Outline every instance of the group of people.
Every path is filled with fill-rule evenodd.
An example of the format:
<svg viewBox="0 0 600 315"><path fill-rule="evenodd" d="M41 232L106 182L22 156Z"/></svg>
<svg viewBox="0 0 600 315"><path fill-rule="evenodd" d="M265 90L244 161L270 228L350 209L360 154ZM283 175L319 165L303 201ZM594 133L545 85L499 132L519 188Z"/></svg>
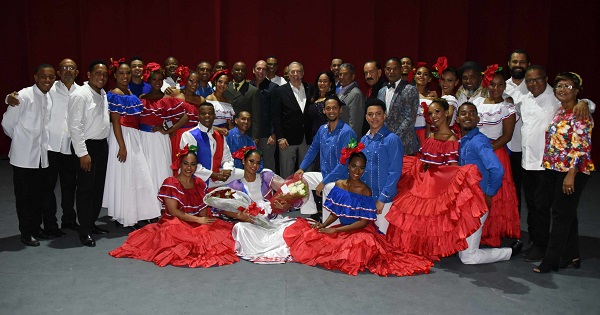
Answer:
<svg viewBox="0 0 600 315"><path fill-rule="evenodd" d="M118 225L137 228L122 246L109 253L116 257L132 257L164 265L208 266L235 263L240 257L260 264L292 261L339 270L354 275L365 269L380 275L409 275L428 272L434 261L457 253L463 264L478 264L507 260L521 253L520 200L522 188L528 209L527 220L531 246L523 251L526 261L542 261L534 271L543 273L569 266L580 267L577 225L577 204L593 164L590 153L593 102L576 98L582 89L582 78L574 72L560 73L551 87L543 67L530 64L527 52L519 49L509 54L507 79L498 64L484 68L472 60L455 70L443 56L430 66L407 57L387 59L384 69L373 59L363 65L368 89L364 95L355 80L355 66L334 57L329 71L319 73L313 86L304 82L304 66L298 62L289 63L287 80L277 76L278 61L274 55L254 63L254 80L248 80L246 64L238 61L229 70L224 62L200 62L194 72L169 56L163 66L137 58L91 62L84 85L74 83L78 73L76 62L64 58L56 71L47 63L35 68L35 85L6 96L9 107L1 123L6 134L13 139L10 152L21 241L28 246L40 246L38 240L64 235L58 227L54 189L59 175L62 195L62 228L77 230L83 246L95 246L94 234L109 233L95 224L102 206ZM269 201L281 181L294 174L303 176L312 192L299 210L310 218L293 219L272 213ZM212 208L202 202L207 190L224 185L248 195L270 223L269 229L256 224L257 217L248 211L232 212ZM503 238L515 239L509 247L498 248ZM104 92L109 76L114 77L114 89ZM31 185L30 176L42 179ZM432 81L438 79L441 95ZM495 247L479 249L481 243Z"/></svg>

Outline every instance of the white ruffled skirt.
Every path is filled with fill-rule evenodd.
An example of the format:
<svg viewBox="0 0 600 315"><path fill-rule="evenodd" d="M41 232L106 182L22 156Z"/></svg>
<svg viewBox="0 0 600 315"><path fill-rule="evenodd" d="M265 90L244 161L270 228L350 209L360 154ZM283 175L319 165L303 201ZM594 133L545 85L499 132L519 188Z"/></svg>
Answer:
<svg viewBox="0 0 600 315"><path fill-rule="evenodd" d="M119 162L117 158L119 147L113 132L111 132L108 139L109 149L109 154L102 205L108 209L108 215L124 226L132 226L141 220L153 219L160 216L160 208L157 202L157 194L158 190L153 183L147 161L143 153L139 130L121 125L123 137L127 150L127 157L124 163Z"/></svg>
<svg viewBox="0 0 600 315"><path fill-rule="evenodd" d="M244 222L236 223L233 228L232 235L235 241L235 251L240 258L260 264L281 264L292 260L290 250L283 237L283 233L286 228L295 222L295 218L283 217L280 216L270 221L276 227L272 229L266 229L253 224Z"/></svg>
<svg viewBox="0 0 600 315"><path fill-rule="evenodd" d="M170 167L172 163L171 158L171 144L169 135L165 135L159 132L148 132L140 131L140 136L143 154L147 161L154 190L157 194L164 180L169 177L174 175ZM161 203L156 199L159 208Z"/></svg>

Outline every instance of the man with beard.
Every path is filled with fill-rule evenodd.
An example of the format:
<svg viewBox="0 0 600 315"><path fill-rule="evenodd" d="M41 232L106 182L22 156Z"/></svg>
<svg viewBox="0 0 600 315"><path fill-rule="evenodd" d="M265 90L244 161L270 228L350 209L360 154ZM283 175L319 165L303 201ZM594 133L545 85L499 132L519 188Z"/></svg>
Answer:
<svg viewBox="0 0 600 315"><path fill-rule="evenodd" d="M210 81L212 74L212 67L210 63L206 61L201 61L197 66L196 70L199 75L199 87L194 94L201 96L205 98L214 92L214 90L209 81Z"/></svg>
<svg viewBox="0 0 600 315"><path fill-rule="evenodd" d="M521 141L521 129L522 125L521 112L521 104L523 99L528 92L527 87L524 80L526 68L530 66L529 54L524 49L517 49L511 53L509 57L508 66L510 78L506 80L506 88L504 94L504 98L512 98L517 115L516 123L511 141L506 144L511 153L509 157L510 158L512 174L518 200L519 213L521 208L521 197L522 177L523 169L521 165L522 156Z"/></svg>
<svg viewBox="0 0 600 315"><path fill-rule="evenodd" d="M248 132L250 137L252 137L257 145L260 136L261 104L260 94L257 88L246 81L247 73L247 68L244 62L238 61L233 65L232 70L233 81L229 83L228 87L226 91L232 97L228 97L231 101L232 106L235 112L248 111L251 115L252 119L251 126L251 130Z"/></svg>
<svg viewBox="0 0 600 315"><path fill-rule="evenodd" d="M151 87L148 83L143 81L143 74L144 66L143 61L140 57L136 56L130 59L131 76L131 80L128 86L129 90L135 95L139 97L140 95L149 93L151 91Z"/></svg>
<svg viewBox="0 0 600 315"><path fill-rule="evenodd" d="M326 97L324 105L324 112L327 118L328 122L319 128L308 151L301 164L297 174L303 174L309 185L309 188L316 191L317 196L322 196L323 200L328 195L328 190L323 191L325 185L347 176L347 168L340 163L341 150L349 145L351 139L357 140L357 137L352 128L341 119L343 110L339 98L335 95L331 95ZM312 194L309 194L309 201L301 207L301 213L306 214L315 214L317 210ZM320 154L320 162L321 172L304 172L313 162L317 155Z"/></svg>
<svg viewBox="0 0 600 315"><path fill-rule="evenodd" d="M276 137L273 131L272 118L271 94L278 85L272 82L266 77L267 73L267 63L263 60L258 60L255 65L253 71L255 79L249 83L258 88L261 100L260 121L261 123L259 135L258 149L263 152L263 158L265 167L274 171L276 166L275 161L275 151Z"/></svg>
<svg viewBox="0 0 600 315"><path fill-rule="evenodd" d="M488 90L482 87L481 84L483 78L482 75L483 69L477 62L473 61L469 61L464 63L460 70L461 75L462 79L462 85L458 90L456 95L458 102L459 106L465 102L473 100L478 97L488 98Z"/></svg>
<svg viewBox="0 0 600 315"><path fill-rule="evenodd" d="M331 60L330 71L333 73L335 82L336 94L340 94L339 93L341 87L341 84L339 80L339 71L340 67L343 62L344 61L340 58L335 58Z"/></svg>
<svg viewBox="0 0 600 315"><path fill-rule="evenodd" d="M271 55L267 56L266 60L267 66L267 79L268 79L273 83L279 86L286 84L289 80L283 78L277 75L278 64L278 60L275 56ZM287 65L286 68L288 68Z"/></svg>
<svg viewBox="0 0 600 315"><path fill-rule="evenodd" d="M407 56L405 56L400 59L401 71L401 79L405 81L408 81L408 77L409 73L413 70L413 62L411 58Z"/></svg>
<svg viewBox="0 0 600 315"><path fill-rule="evenodd" d="M353 65L348 63L343 63L339 68L338 75L341 86L338 94L339 100L346 105L342 115L342 119L347 122L357 135L362 135L362 129L364 120L365 108L364 97L355 79L355 69Z"/></svg>

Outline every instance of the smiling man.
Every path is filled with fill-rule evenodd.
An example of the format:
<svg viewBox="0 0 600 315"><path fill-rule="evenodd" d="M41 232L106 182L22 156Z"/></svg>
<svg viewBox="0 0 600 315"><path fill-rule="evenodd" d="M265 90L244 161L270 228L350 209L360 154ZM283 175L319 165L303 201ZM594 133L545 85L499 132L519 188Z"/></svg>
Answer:
<svg viewBox="0 0 600 315"><path fill-rule="evenodd" d="M143 81L143 77L144 65L143 60L139 56L135 56L130 59L130 63L129 63L131 70L131 80L128 86L131 92L135 95L139 97L140 95L150 93L151 87L149 83Z"/></svg>
<svg viewBox="0 0 600 315"><path fill-rule="evenodd" d="M69 99L68 108L68 127L72 143L72 150L79 160L75 161L77 168L76 208L80 226L78 231L81 242L84 246L95 247L95 241L90 234L95 230L99 231L95 224L101 210L108 157L108 145L107 140L110 130L107 96L103 88L108 80L108 70L107 65L104 61L96 60L91 63L87 71L88 82L74 92Z"/></svg>
<svg viewBox="0 0 600 315"><path fill-rule="evenodd" d="M463 103L468 101L472 101L478 97L488 98L488 90L482 87L481 85L483 77L482 75L483 69L477 62L473 61L466 61L463 65L460 70L462 80L462 84L459 88L456 94L459 106Z"/></svg>
<svg viewBox="0 0 600 315"><path fill-rule="evenodd" d="M352 128L341 119L343 111L340 101L336 95L326 96L324 107L324 112L327 118L328 122L320 127L311 144L305 157L300 165L300 169L295 173L300 174L304 174L311 190L316 190L318 196L322 195L324 199L328 193L328 189L321 194L326 184L334 182L347 176L347 170L346 166L340 163L341 150L347 146L352 138L357 140L357 137ZM304 214L315 214L317 210L312 194L310 194L308 202L302 206L301 211ZM320 157L320 166L321 172L310 172L304 173L313 162L318 153Z"/></svg>
<svg viewBox="0 0 600 315"><path fill-rule="evenodd" d="M55 82L56 76L54 68L48 64L42 64L35 68L34 78L35 84L18 92L19 106L9 107L3 117L2 126L5 134L12 139L9 155L10 163L13 167L13 182L17 215L21 234L20 241L27 246L39 246L40 242L36 238L46 239L51 238L41 230L43 208L44 204L53 192L54 187L43 185L48 174L48 168L49 164L47 151L48 143L48 122L52 105L52 100L48 93Z"/></svg>
<svg viewBox="0 0 600 315"><path fill-rule="evenodd" d="M232 107L236 113L243 111L246 111L250 113L252 117L252 126L248 133L250 135L257 145L260 137L261 109L261 100L258 88L250 84L246 81L247 75L247 68L245 63L238 61L233 65L232 70L233 81L229 83L227 90L228 97L231 99Z"/></svg>
<svg viewBox="0 0 600 315"><path fill-rule="evenodd" d="M251 114L247 111L241 111L240 113L236 112L234 119L236 127L230 130L226 137L226 141L229 147L231 153L234 153L240 149L246 147L256 146L252 138L251 138L245 133L250 129L251 123ZM243 167L241 159L234 159L234 165L236 168L243 169ZM262 170L262 166L263 164L261 159L261 166L258 171Z"/></svg>

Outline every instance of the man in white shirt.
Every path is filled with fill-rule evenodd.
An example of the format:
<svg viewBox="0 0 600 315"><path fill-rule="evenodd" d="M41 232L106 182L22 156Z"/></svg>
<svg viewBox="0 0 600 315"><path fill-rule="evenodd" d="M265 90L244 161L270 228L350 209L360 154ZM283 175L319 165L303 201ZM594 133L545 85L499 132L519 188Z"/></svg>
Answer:
<svg viewBox="0 0 600 315"><path fill-rule="evenodd" d="M35 71L34 78L36 83L32 86L19 91L18 95L20 106L9 107L3 117L2 125L4 133L12 139L9 155L10 163L13 167L13 182L15 197L15 202L21 236L21 242L28 246L40 246L39 241L35 238L50 239L41 229L43 206L53 191L45 184L49 166L47 150L48 146L48 126L52 104L52 100L48 94L56 79L55 71L50 64L40 64Z"/></svg>
<svg viewBox="0 0 600 315"><path fill-rule="evenodd" d="M521 126L522 128L521 110L522 100L528 93L527 87L524 79L526 70L530 65L529 55L524 49L517 49L510 54L508 62L508 69L511 77L506 80L506 88L503 97L506 98L511 97L517 114L517 118L512 138L507 144L507 147L510 151L510 155L511 169L519 204L519 213L521 210L521 199L522 177L523 169L521 165L522 156L521 147Z"/></svg>
<svg viewBox="0 0 600 315"><path fill-rule="evenodd" d="M213 123L216 117L213 104L206 102L199 106L199 125L183 133L180 144L180 148L184 148L187 145L197 147L198 166L195 175L205 181L206 181L209 187L214 187L226 184L234 180L242 178L243 174L243 170L239 169L235 169L233 159L228 145L223 136L218 132L213 129Z"/></svg>
<svg viewBox="0 0 600 315"><path fill-rule="evenodd" d="M91 63L87 74L89 81L71 94L68 105L68 127L72 143L72 150L78 158L76 201L78 218L80 226L78 231L81 242L84 246L95 247L95 241L91 234L103 234L108 232L96 226L95 223L98 218L102 203L108 156L108 147L107 140L110 130L107 96L103 88L108 79L108 69L106 63L98 60Z"/></svg>
<svg viewBox="0 0 600 315"><path fill-rule="evenodd" d="M529 92L522 101L521 110L523 125L521 129L522 143L523 190L528 212L527 221L530 240L533 242L532 246L524 251L526 261L540 261L544 256L549 238L551 218L551 208L553 197L553 192L546 179L542 163L545 147L545 133L555 114L561 106L560 101L555 97L553 89L547 82L548 81L545 69L538 65L533 65L526 70L525 81ZM595 109L595 104L588 100L580 100L573 110L578 114L587 115Z"/></svg>
<svg viewBox="0 0 600 315"><path fill-rule="evenodd" d="M266 58L267 68L267 78L272 82L278 85L279 86L286 84L287 82L285 79L277 75L278 64L278 60L275 56L271 55Z"/></svg>
<svg viewBox="0 0 600 315"><path fill-rule="evenodd" d="M48 129L48 156L49 164L47 180L47 185L52 192L43 208L44 232L50 236L59 237L65 234L58 227L56 216L57 209L54 188L60 173L62 219L62 228L67 228L76 231L78 228L75 205L76 169L74 161L74 157L71 153L71 143L67 125L67 108L70 95L80 86L74 82L79 72L74 61L68 58L61 61L58 68L58 74L61 81L56 81L48 93L52 101ZM13 106L19 105L18 94L13 93L7 96L7 104Z"/></svg>

